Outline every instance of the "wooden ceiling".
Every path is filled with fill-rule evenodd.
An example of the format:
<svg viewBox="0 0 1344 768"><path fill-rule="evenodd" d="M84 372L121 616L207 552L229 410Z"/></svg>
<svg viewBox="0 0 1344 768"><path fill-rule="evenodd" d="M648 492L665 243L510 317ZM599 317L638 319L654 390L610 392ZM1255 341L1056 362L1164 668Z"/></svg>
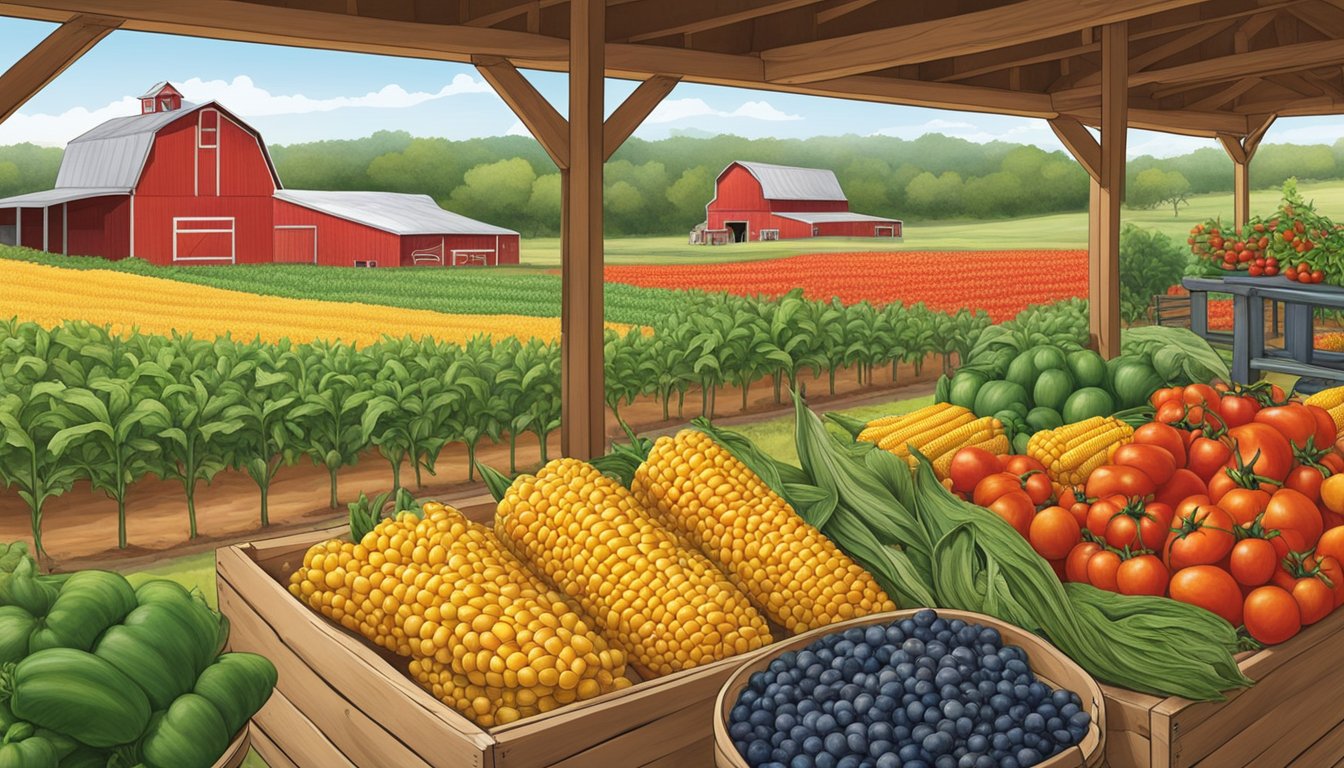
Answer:
<svg viewBox="0 0 1344 768"><path fill-rule="evenodd" d="M1096 125L1100 107L1100 25L1127 20L1129 43L1129 125L1202 136L1254 134L1274 116L1344 113L1344 0L810 0L607 0L607 68L616 77L676 76L688 81L893 103L1049 118L1063 115ZM123 29L467 62L479 57L502 57L521 67L562 71L566 65L569 12L564 0L0 0L0 14L61 22L83 16L119 18Z"/></svg>

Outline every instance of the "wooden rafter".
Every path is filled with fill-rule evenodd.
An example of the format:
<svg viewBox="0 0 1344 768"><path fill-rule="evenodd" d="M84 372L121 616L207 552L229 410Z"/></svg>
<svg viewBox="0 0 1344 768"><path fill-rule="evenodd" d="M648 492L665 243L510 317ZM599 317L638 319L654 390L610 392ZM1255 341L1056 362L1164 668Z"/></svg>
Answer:
<svg viewBox="0 0 1344 768"><path fill-rule="evenodd" d="M616 151L643 122L656 107L677 85L679 78L659 75L652 77L640 84L606 120L604 126L604 160L609 160Z"/></svg>
<svg viewBox="0 0 1344 768"><path fill-rule="evenodd" d="M472 58L479 72L524 124L562 172L570 166L570 151L567 121L531 83L508 61L499 57L482 56Z"/></svg>
<svg viewBox="0 0 1344 768"><path fill-rule="evenodd" d="M953 64L955 73L937 78L938 83L967 79L1007 69L1040 63L1068 59L1085 54L1100 51L1100 43L1090 43L1069 48L1052 50L1033 55L1020 55L1008 58L994 57L987 63L976 65L974 56L963 57L968 61L956 60Z"/></svg>
<svg viewBox="0 0 1344 768"><path fill-rule="evenodd" d="M818 10L815 17L815 23L820 26L853 13L875 3L878 0L850 0L831 8Z"/></svg>
<svg viewBox="0 0 1344 768"><path fill-rule="evenodd" d="M761 55L766 64L767 79L774 82L805 83L1010 46L1194 4L1202 0L1129 0L1123 4L1102 0L1022 0L1002 6L950 17L886 28L847 36L765 50Z"/></svg>
<svg viewBox="0 0 1344 768"><path fill-rule="evenodd" d="M1149 83L1213 82L1256 74L1265 75L1313 68L1327 64L1344 62L1344 40L1329 40L1287 45L1204 60L1157 70L1152 70L1131 74L1129 81L1131 86Z"/></svg>
<svg viewBox="0 0 1344 768"><path fill-rule="evenodd" d="M0 121L7 119L27 101L91 48L121 24L121 19L106 17L78 15L58 27L0 76Z"/></svg>
<svg viewBox="0 0 1344 768"><path fill-rule="evenodd" d="M680 0L676 3L665 0L641 0L629 4L612 13L608 23L610 39L614 41L637 42L682 34L693 34L815 4L820 0L719 0L711 4L696 0Z"/></svg>
<svg viewBox="0 0 1344 768"><path fill-rule="evenodd" d="M1317 86L1327 94L1337 99L1344 100L1344 90L1339 87L1328 77L1321 75L1314 71L1306 71L1300 74L1304 78Z"/></svg>
<svg viewBox="0 0 1344 768"><path fill-rule="evenodd" d="M1235 23L1233 20L1223 20L1203 25L1189 30L1167 42L1131 57L1130 62L1131 71L1139 71L1201 43L1225 31ZM1076 81L1073 87L1083 87L1096 86L1100 81L1100 70Z"/></svg>
<svg viewBox="0 0 1344 768"><path fill-rule="evenodd" d="M1304 23L1331 38L1344 38L1344 11L1327 3L1318 1L1305 3L1291 7L1288 11Z"/></svg>
<svg viewBox="0 0 1344 768"><path fill-rule="evenodd" d="M1219 109L1253 88L1261 82L1260 78L1248 77L1236 81L1214 93L1185 105L1187 109L1198 111L1211 111Z"/></svg>
<svg viewBox="0 0 1344 768"><path fill-rule="evenodd" d="M1273 21L1276 15L1277 11L1267 11L1248 17L1239 25L1234 35L1234 53L1244 53L1250 49L1249 41Z"/></svg>

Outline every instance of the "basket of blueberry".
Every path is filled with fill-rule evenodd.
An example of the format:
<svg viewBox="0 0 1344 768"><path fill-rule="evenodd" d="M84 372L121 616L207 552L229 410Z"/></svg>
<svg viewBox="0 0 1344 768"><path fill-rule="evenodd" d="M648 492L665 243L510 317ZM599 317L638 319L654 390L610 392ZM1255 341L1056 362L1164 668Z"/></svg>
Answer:
<svg viewBox="0 0 1344 768"><path fill-rule="evenodd" d="M733 674L720 692L716 705L715 756L718 768L1004 768L1098 766L1104 759L1104 701L1099 686L1087 673L1042 638L988 616L960 611L923 609L872 615L799 635L754 658Z"/></svg>

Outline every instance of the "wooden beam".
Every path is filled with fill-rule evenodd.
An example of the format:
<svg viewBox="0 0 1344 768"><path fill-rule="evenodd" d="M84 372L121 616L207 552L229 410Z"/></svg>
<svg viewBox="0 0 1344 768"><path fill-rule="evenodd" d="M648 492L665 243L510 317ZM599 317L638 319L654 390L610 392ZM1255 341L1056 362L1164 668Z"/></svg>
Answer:
<svg viewBox="0 0 1344 768"><path fill-rule="evenodd" d="M1239 137L1233 136L1229 134L1217 134L1217 139L1234 163L1239 164L1245 164L1247 161L1247 156Z"/></svg>
<svg viewBox="0 0 1344 768"><path fill-rule="evenodd" d="M612 13L608 25L609 39L613 41L637 42L682 34L693 34L815 4L821 0L717 0L711 4L697 0L681 0L671 3L666 0L642 0L627 5Z"/></svg>
<svg viewBox="0 0 1344 768"><path fill-rule="evenodd" d="M655 76L640 84L606 120L604 124L604 161L609 160L617 150L649 115L675 87L679 81L678 77Z"/></svg>
<svg viewBox="0 0 1344 768"><path fill-rule="evenodd" d="M1089 282L1090 329L1098 352L1108 359L1120 354L1120 279L1119 256L1120 219L1125 173L1128 94L1127 82L1129 67L1127 59L1128 38L1126 24L1122 21L1102 28L1102 45L1100 178L1091 182L1094 188L1089 226L1097 235L1090 235Z"/></svg>
<svg viewBox="0 0 1344 768"><path fill-rule="evenodd" d="M1138 71L1176 54L1187 50L1223 32L1232 26L1233 20L1218 21L1196 27L1173 39L1135 56L1130 59L1131 71ZM1096 87L1100 81L1100 70L1076 81L1075 87Z"/></svg>
<svg viewBox="0 0 1344 768"><path fill-rule="evenodd" d="M475 27L490 27L525 14L539 7L539 3L527 0L497 10L461 20L464 25Z"/></svg>
<svg viewBox="0 0 1344 768"><path fill-rule="evenodd" d="M1211 111L1219 109L1253 88L1261 82L1260 78L1252 77L1240 79L1210 95L1185 105L1187 109L1198 111Z"/></svg>
<svg viewBox="0 0 1344 768"><path fill-rule="evenodd" d="M954 73L936 79L936 82L946 82L967 79L1007 69L1045 62L1069 59L1076 56L1099 51L1099 43L1090 43L1066 49L1054 50L1034 55L1011 57L978 66L959 66L961 61L954 61Z"/></svg>
<svg viewBox="0 0 1344 768"><path fill-rule="evenodd" d="M565 119L510 62L499 57L479 56L472 58L479 72L524 124L543 147L559 169L568 169L570 160L569 129Z"/></svg>
<svg viewBox="0 0 1344 768"><path fill-rule="evenodd" d="M1238 27L1234 35L1234 53L1246 53L1250 48L1249 41L1273 21L1276 15L1276 11L1266 11L1246 18Z"/></svg>
<svg viewBox="0 0 1344 768"><path fill-rule="evenodd" d="M605 454L603 212L605 2L601 0L570 0L570 34L569 141L571 165L564 173L567 207L563 222L561 350L562 362L562 397L561 430L562 453L566 456L586 460Z"/></svg>
<svg viewBox="0 0 1344 768"><path fill-rule="evenodd" d="M818 10L815 19L816 25L823 25L873 4L877 0L850 0L834 7L827 9Z"/></svg>
<svg viewBox="0 0 1344 768"><path fill-rule="evenodd" d="M355 20L345 14L309 10L233 0L193 0L189 3L166 0L0 0L0 14L30 18L47 18L54 14L91 14L124 19L121 29L260 43L464 62L469 62L474 55L492 55L552 63L552 68L563 69L567 48L564 40L514 31L361 17Z"/></svg>
<svg viewBox="0 0 1344 768"><path fill-rule="evenodd" d="M1234 197L1233 201L1234 225L1236 231L1240 232L1250 218L1249 191L1250 187L1249 170L1250 159L1239 137L1220 134L1218 140L1232 160L1234 167Z"/></svg>
<svg viewBox="0 0 1344 768"><path fill-rule="evenodd" d="M1129 79L1129 86L1151 83L1170 84L1188 82L1213 82L1254 75L1264 75L1312 68L1344 61L1344 40L1329 40L1280 46L1204 60L1157 70L1150 70L1133 74Z"/></svg>
<svg viewBox="0 0 1344 768"><path fill-rule="evenodd" d="M1248 118L1249 131L1242 141L1249 162L1253 157L1266 133L1277 119L1277 115L1272 113Z"/></svg>
<svg viewBox="0 0 1344 768"><path fill-rule="evenodd" d="M1083 167L1094 181L1099 181L1101 176L1101 149L1097 141L1082 123L1071 117L1060 117L1048 121L1050 127L1069 152Z"/></svg>
<svg viewBox="0 0 1344 768"><path fill-rule="evenodd" d="M0 123L9 118L25 103L97 43L120 25L121 19L77 15L52 32L0 76Z"/></svg>
<svg viewBox="0 0 1344 768"><path fill-rule="evenodd" d="M1130 107L1127 111L1130 128L1144 129L1184 135L1214 138L1218 132L1240 134L1246 131L1245 115L1229 112L1199 112L1175 109L1154 109ZM1089 126L1100 127L1101 121L1099 104L1088 107L1060 110L1060 114L1072 116Z"/></svg>
<svg viewBox="0 0 1344 768"><path fill-rule="evenodd" d="M1181 23L1165 24L1151 28L1131 31L1130 43L1168 34L1179 30L1188 29L1228 19L1244 18L1299 4L1308 0L1257 0L1255 5L1241 10L1214 16L1202 17ZM1141 19L1130 23L1134 27L1138 26L1145 20ZM1273 14L1269 13L1271 22Z"/></svg>
<svg viewBox="0 0 1344 768"><path fill-rule="evenodd" d="M804 83L1001 48L1195 4L1202 0L1130 0L1120 4L1107 0L1023 0L984 10L845 36L765 50L760 54L766 65L766 79L775 82Z"/></svg>
<svg viewBox="0 0 1344 768"><path fill-rule="evenodd" d="M1289 8L1289 12L1309 26L1332 38L1344 38L1344 11L1323 2L1311 2Z"/></svg>

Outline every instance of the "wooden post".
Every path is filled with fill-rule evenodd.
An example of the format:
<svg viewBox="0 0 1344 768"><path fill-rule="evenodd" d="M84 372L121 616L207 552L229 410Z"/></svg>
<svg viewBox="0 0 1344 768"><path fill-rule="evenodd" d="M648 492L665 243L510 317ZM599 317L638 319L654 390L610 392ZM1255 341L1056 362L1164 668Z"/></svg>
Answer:
<svg viewBox="0 0 1344 768"><path fill-rule="evenodd" d="M561 338L562 350L562 401L561 430L562 454L586 460L606 451L604 382L603 183L604 140L605 0L572 0L570 7L569 171L563 182L568 192L563 237L567 252L563 253Z"/></svg>
<svg viewBox="0 0 1344 768"><path fill-rule="evenodd" d="M1128 37L1126 21L1103 26L1101 38L1102 50L1100 177L1092 182L1089 228L1089 278L1090 328L1094 346L1102 356L1108 359L1120 354L1120 282L1119 259L1120 211L1124 188L1128 95Z"/></svg>
<svg viewBox="0 0 1344 768"><path fill-rule="evenodd" d="M1261 117L1259 124L1243 138L1227 134L1219 134L1217 138L1233 162L1234 166L1234 226L1239 233L1250 217L1249 191L1250 191L1249 167L1261 140L1275 119L1274 114Z"/></svg>

